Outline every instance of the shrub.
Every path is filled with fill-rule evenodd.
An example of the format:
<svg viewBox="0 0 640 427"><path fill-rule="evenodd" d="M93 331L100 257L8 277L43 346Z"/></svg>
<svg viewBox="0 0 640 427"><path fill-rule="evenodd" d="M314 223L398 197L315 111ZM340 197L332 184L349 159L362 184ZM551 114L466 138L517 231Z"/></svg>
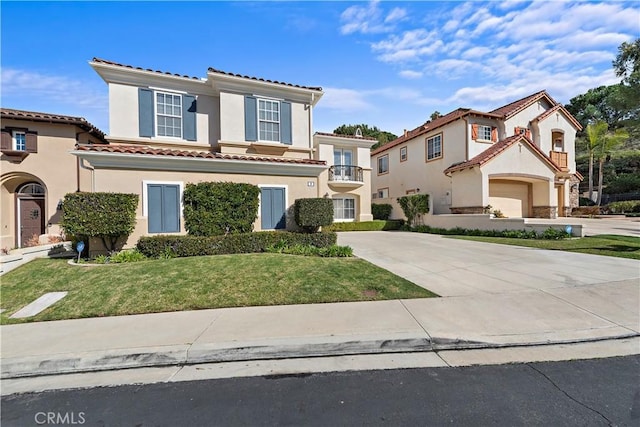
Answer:
<svg viewBox="0 0 640 427"><path fill-rule="evenodd" d="M318 231L319 227L332 224L334 212L333 211L333 203L331 199L319 198L304 198L295 200L294 211L296 224L304 231L308 233L314 233Z"/></svg>
<svg viewBox="0 0 640 427"><path fill-rule="evenodd" d="M371 210L374 220L388 220L391 214L392 210L392 204L371 204Z"/></svg>
<svg viewBox="0 0 640 427"><path fill-rule="evenodd" d="M636 200L637 201L623 201L613 202L608 205L608 208L611 213L640 213L640 201Z"/></svg>
<svg viewBox="0 0 640 427"><path fill-rule="evenodd" d="M600 207L598 206L581 206L583 207L573 208L572 211L572 216L590 216L599 215L600 213Z"/></svg>
<svg viewBox="0 0 640 427"><path fill-rule="evenodd" d="M412 228L407 226L408 231L444 235L462 235L469 236L492 237L499 237L525 239L553 239L558 240L564 238L571 237L565 230L557 230L550 227L542 233L538 233L534 230L492 230L466 229L459 227L448 229L432 227L425 225L420 225Z"/></svg>
<svg viewBox="0 0 640 427"><path fill-rule="evenodd" d="M342 222L334 223L322 229L328 231L377 231L400 230L404 222L403 220L373 220L375 221L355 222Z"/></svg>
<svg viewBox="0 0 640 427"><path fill-rule="evenodd" d="M203 182L195 184L186 184L183 196L185 228L190 235L197 236L210 236L227 234L251 232L257 216L258 206L258 198L260 190L257 186L243 183L221 182Z"/></svg>
<svg viewBox="0 0 640 427"><path fill-rule="evenodd" d="M572 236L564 230L556 229L549 227L551 228L547 228L544 232L539 235L539 238L547 240L559 240L570 237Z"/></svg>
<svg viewBox="0 0 640 427"><path fill-rule="evenodd" d="M156 258L165 258L212 255L263 252L269 247L280 244L289 247L297 244L322 248L336 244L337 238L336 234L332 232L310 233L300 233L276 231L266 231L238 234L232 234L224 236L178 236L172 235L144 236L140 238L137 244L137 249L147 257Z"/></svg>
<svg viewBox="0 0 640 427"><path fill-rule="evenodd" d="M137 249L132 249L128 250L124 250L110 256L109 261L112 263L124 263L137 262L145 260L146 256Z"/></svg>
<svg viewBox="0 0 640 427"><path fill-rule="evenodd" d="M429 196L425 194L417 194L415 195L404 196L397 199L398 202L407 220L407 222L410 226L414 226L416 220L419 216L429 212Z"/></svg>
<svg viewBox="0 0 640 427"><path fill-rule="evenodd" d="M595 202L590 199L586 197L579 197L579 205L580 207L585 206L594 206L595 204Z"/></svg>
<svg viewBox="0 0 640 427"><path fill-rule="evenodd" d="M290 246L286 245L282 240L276 244L266 248L264 252L309 256L334 257L353 257L353 251L351 247L347 246L343 246L333 245L321 248L309 245L297 244Z"/></svg>
<svg viewBox="0 0 640 427"><path fill-rule="evenodd" d="M604 188L603 192L608 194L625 193L629 193L636 192L640 191L640 175L635 173L628 173L624 174L620 174L608 182L606 187Z"/></svg>
<svg viewBox="0 0 640 427"><path fill-rule="evenodd" d="M90 237L96 237L101 239L106 249L110 252L115 251L118 240L122 237L128 237L134 229L136 220L136 211L138 203L138 195L117 193L93 193L78 192L65 195L64 199L61 225L67 236L74 236L75 240L80 239L88 241Z"/></svg>

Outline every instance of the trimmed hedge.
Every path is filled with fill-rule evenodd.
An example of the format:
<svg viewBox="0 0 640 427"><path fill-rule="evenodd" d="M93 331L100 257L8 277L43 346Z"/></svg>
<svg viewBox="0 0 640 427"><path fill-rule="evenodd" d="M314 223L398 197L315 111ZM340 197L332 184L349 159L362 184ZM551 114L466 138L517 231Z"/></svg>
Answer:
<svg viewBox="0 0 640 427"><path fill-rule="evenodd" d="M425 225L420 225L412 228L405 226L406 231L411 231L423 233L445 235L459 235L470 236L493 237L499 237L525 239L534 239L557 240L572 237L567 231L555 229L550 227L541 233L539 233L534 230L492 230L466 229L459 227L448 229L432 227Z"/></svg>
<svg viewBox="0 0 640 427"><path fill-rule="evenodd" d="M199 236L208 236L223 235L227 233L244 233L253 231L253 224L257 218L259 189L256 185L242 183L224 182L202 182L195 184L186 184L183 196L185 228L190 235Z"/></svg>
<svg viewBox="0 0 640 427"><path fill-rule="evenodd" d="M295 223L307 233L316 233L320 227L330 225L333 221L334 212L333 209L333 203L331 199L321 198L304 198L295 200L294 209Z"/></svg>
<svg viewBox="0 0 640 427"><path fill-rule="evenodd" d="M636 200L630 201L621 201L609 203L607 207L610 212L615 214L626 213L640 213L640 201Z"/></svg>
<svg viewBox="0 0 640 427"><path fill-rule="evenodd" d="M91 193L85 192L67 193L64 198L61 225L67 236L74 236L76 240L84 240L88 242L90 237L96 237L101 239L106 249L111 252L115 250L119 240L123 237L128 237L135 228L136 220L136 211L138 204L138 195L133 194L97 192Z"/></svg>
<svg viewBox="0 0 640 427"><path fill-rule="evenodd" d="M341 222L333 224L323 228L324 231L379 231L400 230L405 222L402 220L373 220L375 221L355 222Z"/></svg>
<svg viewBox="0 0 640 427"><path fill-rule="evenodd" d="M388 220L391 214L392 210L392 204L375 204L375 203L371 205L371 210L374 220Z"/></svg>
<svg viewBox="0 0 640 427"><path fill-rule="evenodd" d="M300 233L277 231L266 231L238 234L232 234L224 236L176 236L172 235L144 236L140 238L137 244L137 249L146 256L154 258L163 257L182 257L229 254L264 252L267 248L276 245L284 245L288 246L301 245L315 246L321 248L329 247L336 244L337 238L336 234L331 232L311 233Z"/></svg>
<svg viewBox="0 0 640 427"><path fill-rule="evenodd" d="M584 215L589 216L600 215L600 206L582 206L577 208L573 208L571 214L573 216L580 216Z"/></svg>

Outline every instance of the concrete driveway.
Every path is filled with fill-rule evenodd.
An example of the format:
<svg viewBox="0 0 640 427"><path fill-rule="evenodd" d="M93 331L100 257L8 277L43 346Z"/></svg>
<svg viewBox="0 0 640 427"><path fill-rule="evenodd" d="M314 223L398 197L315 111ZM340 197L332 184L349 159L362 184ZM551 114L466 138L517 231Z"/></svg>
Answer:
<svg viewBox="0 0 640 427"><path fill-rule="evenodd" d="M396 274L443 297L435 299L405 301L406 306L419 319L424 316L436 336L456 336L472 339L511 342L515 333L521 338L528 335L531 340L546 339L551 335L557 340L580 337L584 339L640 333L640 263L635 260L460 240L435 235L405 232L351 232L338 234L338 244L351 246L357 256Z"/></svg>

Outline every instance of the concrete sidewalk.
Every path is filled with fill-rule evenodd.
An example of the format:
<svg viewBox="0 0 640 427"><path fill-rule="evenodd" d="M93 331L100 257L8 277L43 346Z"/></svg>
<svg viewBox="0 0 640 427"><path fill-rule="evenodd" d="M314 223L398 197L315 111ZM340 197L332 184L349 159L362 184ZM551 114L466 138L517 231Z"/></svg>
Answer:
<svg viewBox="0 0 640 427"><path fill-rule="evenodd" d="M606 340L640 336L640 270L638 261L471 242L415 233L340 233L339 242L353 246L357 254L440 294L442 298L349 303L235 308L7 325L0 327L2 349L1 373L2 379L131 368L199 364L203 363L385 353L429 352L464 349L517 347Z"/></svg>

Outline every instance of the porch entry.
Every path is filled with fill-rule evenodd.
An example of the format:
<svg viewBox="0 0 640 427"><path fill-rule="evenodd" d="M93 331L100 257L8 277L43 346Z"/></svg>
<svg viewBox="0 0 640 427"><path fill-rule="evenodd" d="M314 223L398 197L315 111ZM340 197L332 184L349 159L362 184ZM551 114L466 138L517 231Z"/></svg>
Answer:
<svg viewBox="0 0 640 427"><path fill-rule="evenodd" d="M286 189L281 187L261 187L261 207L260 211L261 215L261 227L263 230L276 229L286 229L286 208L285 204L286 198Z"/></svg>
<svg viewBox="0 0 640 427"><path fill-rule="evenodd" d="M18 220L17 229L17 239L20 248L28 246L32 243L33 239L45 233L45 194L44 187L37 183L27 183L19 188L16 195L17 199Z"/></svg>

